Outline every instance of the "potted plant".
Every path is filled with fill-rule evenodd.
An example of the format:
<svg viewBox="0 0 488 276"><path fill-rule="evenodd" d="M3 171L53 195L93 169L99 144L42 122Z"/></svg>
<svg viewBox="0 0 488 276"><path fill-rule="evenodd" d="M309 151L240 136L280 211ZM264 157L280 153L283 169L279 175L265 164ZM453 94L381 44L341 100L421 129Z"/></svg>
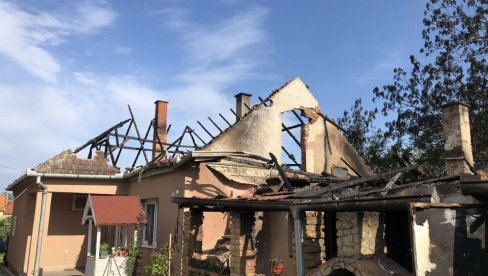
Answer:
<svg viewBox="0 0 488 276"><path fill-rule="evenodd" d="M273 275L282 275L283 270L284 268L284 263L280 258L276 257L271 257L270 259L270 263Z"/></svg>
<svg viewBox="0 0 488 276"><path fill-rule="evenodd" d="M106 258L108 255L108 251L109 253L110 245L106 242L104 242L100 244L100 258Z"/></svg>

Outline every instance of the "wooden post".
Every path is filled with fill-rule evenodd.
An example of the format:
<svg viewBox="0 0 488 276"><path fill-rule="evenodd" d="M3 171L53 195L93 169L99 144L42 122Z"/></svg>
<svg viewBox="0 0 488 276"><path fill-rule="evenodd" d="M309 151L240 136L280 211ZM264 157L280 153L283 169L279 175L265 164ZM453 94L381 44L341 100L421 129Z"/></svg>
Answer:
<svg viewBox="0 0 488 276"><path fill-rule="evenodd" d="M87 251L87 256L90 256L91 252L92 234L92 219L90 219L92 218L88 219L89 223L88 232Z"/></svg>
<svg viewBox="0 0 488 276"><path fill-rule="evenodd" d="M169 236L168 249L168 276L171 276L171 266L172 250L171 252L172 248L172 235L170 232Z"/></svg>
<svg viewBox="0 0 488 276"><path fill-rule="evenodd" d="M127 248L128 246L128 227L126 224L123 229L123 235L124 247Z"/></svg>
<svg viewBox="0 0 488 276"><path fill-rule="evenodd" d="M116 225L115 228L115 235L114 233L115 238L114 243L114 247L118 247L119 246L119 242L120 238L119 239L120 234L120 230L119 225Z"/></svg>
<svg viewBox="0 0 488 276"><path fill-rule="evenodd" d="M97 231L96 242L96 246L95 259L97 260L99 259L100 249L101 230L100 226L97 226Z"/></svg>

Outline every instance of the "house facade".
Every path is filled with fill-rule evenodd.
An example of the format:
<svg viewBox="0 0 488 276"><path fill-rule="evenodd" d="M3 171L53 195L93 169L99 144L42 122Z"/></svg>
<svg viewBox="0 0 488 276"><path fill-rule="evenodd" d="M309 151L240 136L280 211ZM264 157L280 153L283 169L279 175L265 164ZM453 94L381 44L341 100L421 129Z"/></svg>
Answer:
<svg viewBox="0 0 488 276"><path fill-rule="evenodd" d="M172 159L169 152L181 152L181 139L169 144L167 140L167 102L156 101L153 139L139 139L141 152L145 153L144 143L151 143L151 161L144 166L121 172L114 164L114 149L124 147L124 142L109 146L108 138L113 128L86 144L97 150L94 158L82 159L72 150L65 151L24 174L7 188L17 197L13 212L13 223L7 262L11 270L19 275L46 274L52 271L76 268L83 269L87 258L88 226L81 223L87 195L130 195L139 197L147 220L139 235L140 255L137 275L144 275L144 266L149 263L151 251L168 243L171 235L173 247L172 270L175 275L269 275L269 259L275 256L287 264L282 275L379 275L393 271L399 275L414 273L421 275L435 271L435 259L429 256L429 229L425 223L426 216L419 218L418 214L443 207L467 210L476 217L483 211L465 204L484 204L478 197L483 181L475 177L467 186L469 191L459 190L460 174L472 174L472 160L465 124L451 124L454 139L449 138L452 157L449 162L452 172L450 178L430 181L424 178L400 187L397 175L406 172L423 173L416 167L408 164L389 174L375 175L344 137L341 127L320 112L319 104L305 84L297 77L251 107L249 94L236 94L236 121L231 123L224 118L228 126L203 145ZM282 140L288 134L300 149L294 153L287 150ZM283 114L294 116L300 121L296 126L284 126ZM101 240L113 241L115 233L107 230L101 233ZM465 114L464 109L457 106L449 118ZM482 239L477 227L471 239ZM443 267L453 267L444 259L440 258ZM414 212L419 219L418 224L412 223ZM194 134L194 130L186 128L185 132Z"/></svg>

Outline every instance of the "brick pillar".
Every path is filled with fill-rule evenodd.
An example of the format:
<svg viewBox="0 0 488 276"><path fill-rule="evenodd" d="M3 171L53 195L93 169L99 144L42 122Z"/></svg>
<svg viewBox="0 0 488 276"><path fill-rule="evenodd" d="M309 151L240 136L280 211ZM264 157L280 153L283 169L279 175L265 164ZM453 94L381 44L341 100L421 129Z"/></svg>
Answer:
<svg viewBox="0 0 488 276"><path fill-rule="evenodd" d="M255 219L254 212L248 212L244 213L236 212L230 212L231 219L230 230L231 235L230 254L230 267L231 275L255 275L255 270L256 262L255 258L254 229Z"/></svg>
<svg viewBox="0 0 488 276"><path fill-rule="evenodd" d="M153 152L152 159L155 160L158 155L162 152L166 151L166 145L160 145L157 143L158 139L161 143L167 143L167 122L168 102L159 100L155 102L155 114L154 123ZM157 160L164 159L164 155L160 157Z"/></svg>
<svg viewBox="0 0 488 276"><path fill-rule="evenodd" d="M337 213L337 220L336 224L337 232L338 257L355 257L355 258L368 256L379 255L383 254L385 245L384 238L384 223L382 214L377 212L343 212L341 213Z"/></svg>
<svg viewBox="0 0 488 276"><path fill-rule="evenodd" d="M190 209L190 211L184 212L184 227L183 248L182 275L190 275L190 267L192 259L202 259L202 241L203 235L202 230L203 218L204 220L203 212L194 209Z"/></svg>
<svg viewBox="0 0 488 276"><path fill-rule="evenodd" d="M447 174L451 176L453 175L466 174L472 174L473 160L469 116L469 108L467 105L460 103L452 103L442 106L443 118L443 128L445 144L444 144Z"/></svg>
<svg viewBox="0 0 488 276"><path fill-rule="evenodd" d="M318 267L326 257L325 250L324 213L319 211L306 211L304 215L303 222L303 244L304 254L305 268L305 272L307 272L314 268ZM293 227L289 229L293 231L292 238L292 248L291 255L295 258L295 236L294 229ZM293 220L291 218L289 223L293 224ZM293 265L297 266L296 265L295 261Z"/></svg>

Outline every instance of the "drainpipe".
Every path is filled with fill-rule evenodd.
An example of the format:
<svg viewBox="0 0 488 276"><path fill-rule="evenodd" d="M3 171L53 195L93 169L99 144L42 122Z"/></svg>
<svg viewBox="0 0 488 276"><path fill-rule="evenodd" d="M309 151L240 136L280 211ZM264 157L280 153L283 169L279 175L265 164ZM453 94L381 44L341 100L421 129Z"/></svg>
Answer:
<svg viewBox="0 0 488 276"><path fill-rule="evenodd" d="M36 252L34 267L34 276L38 276L39 274L39 270L41 253L43 237L43 233L45 217L46 202L47 198L48 188L45 184L41 182L41 176L37 176L36 183L42 190L41 210L40 215L38 233Z"/></svg>
<svg viewBox="0 0 488 276"><path fill-rule="evenodd" d="M305 275L304 268L304 259L303 240L303 236L302 215L303 213L299 208L295 207L291 207L290 209L292 216L294 220L295 240L295 247L297 271L297 275L299 276L303 276Z"/></svg>

